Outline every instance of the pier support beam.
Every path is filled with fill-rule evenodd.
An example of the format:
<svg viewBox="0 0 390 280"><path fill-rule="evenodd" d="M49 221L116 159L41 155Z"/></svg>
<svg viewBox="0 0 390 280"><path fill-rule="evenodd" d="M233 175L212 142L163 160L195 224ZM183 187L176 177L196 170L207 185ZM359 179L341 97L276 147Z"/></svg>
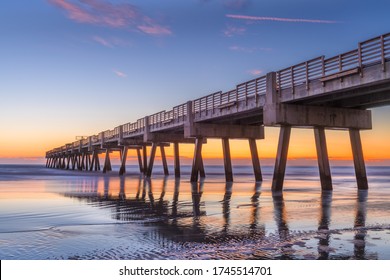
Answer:
<svg viewBox="0 0 390 280"><path fill-rule="evenodd" d="M204 164L202 155L200 155L200 168L199 172L200 178L204 178L206 177L205 172Z"/></svg>
<svg viewBox="0 0 390 280"><path fill-rule="evenodd" d="M96 152L95 149L92 153L92 159L89 169L89 171L93 171L93 169L95 165L96 156Z"/></svg>
<svg viewBox="0 0 390 280"><path fill-rule="evenodd" d="M78 170L82 171L81 170L83 169L84 159L84 154L79 154L79 161Z"/></svg>
<svg viewBox="0 0 390 280"><path fill-rule="evenodd" d="M257 149L256 140L254 139L248 139L250 148L252 163L256 182L261 181L263 180L261 171L259 158Z"/></svg>
<svg viewBox="0 0 390 280"><path fill-rule="evenodd" d="M97 171L100 170L99 153L97 150L93 150L92 155L92 159L90 165L89 171L93 171L93 170Z"/></svg>
<svg viewBox="0 0 390 280"><path fill-rule="evenodd" d="M291 126L281 126L280 131L278 146L276 159L272 184L272 191L282 191L285 173L287 158L289 143L291 131Z"/></svg>
<svg viewBox="0 0 390 280"><path fill-rule="evenodd" d="M150 153L149 161L147 170L146 175L146 177L151 177L153 168L156 151L156 150L159 145L160 149L161 156L164 172L164 173L167 177L169 174L169 172L166 158L165 151L165 146L169 146L169 144L165 143L157 143L153 142L152 145Z"/></svg>
<svg viewBox="0 0 390 280"><path fill-rule="evenodd" d="M368 189L368 184L363 153L359 129L350 129L349 132L352 149L352 151L354 162L355 171L357 182L358 189Z"/></svg>
<svg viewBox="0 0 390 280"><path fill-rule="evenodd" d="M76 161L75 163L76 159L76 155L75 154L71 155L71 159L70 157L71 163L71 169L74 170L75 170Z"/></svg>
<svg viewBox="0 0 390 280"><path fill-rule="evenodd" d="M71 161L71 155L69 155L68 154L67 159L66 169L69 170Z"/></svg>
<svg viewBox="0 0 390 280"><path fill-rule="evenodd" d="M136 149L139 166L139 168L141 175L143 172L143 166L142 159L141 155L140 148L138 148Z"/></svg>
<svg viewBox="0 0 390 280"><path fill-rule="evenodd" d="M103 173L106 173L108 171L112 171L110 158L109 153L110 155L110 149L107 148L106 151L105 158L105 162L103 168Z"/></svg>
<svg viewBox="0 0 390 280"><path fill-rule="evenodd" d="M230 152L229 139L227 138L222 138L222 142L223 152L224 162L225 176L226 182L233 182L233 175L231 159Z"/></svg>
<svg viewBox="0 0 390 280"><path fill-rule="evenodd" d="M67 155L66 158L66 166L65 164L64 169L68 169L67 170L69 169L70 161L70 155Z"/></svg>
<svg viewBox="0 0 390 280"><path fill-rule="evenodd" d="M59 159L57 168L60 169L61 169L62 165L62 156L59 156Z"/></svg>
<svg viewBox="0 0 390 280"><path fill-rule="evenodd" d="M318 163L320 176L321 186L322 190L332 190L332 183L331 174L328 155L327 148L325 133L325 131L323 127L315 127L314 130L315 139L317 154Z"/></svg>
<svg viewBox="0 0 390 280"><path fill-rule="evenodd" d="M123 150L121 153L121 164L119 172L119 175L123 175L126 171L126 162L127 158L128 148L129 147L125 146L124 145Z"/></svg>
<svg viewBox="0 0 390 280"><path fill-rule="evenodd" d="M176 178L180 178L181 174L180 173L180 163L179 148L179 144L178 142L174 142L174 170L175 176Z"/></svg>
<svg viewBox="0 0 390 280"><path fill-rule="evenodd" d="M80 154L76 154L75 159L75 164L76 164L75 168L78 170L80 170L81 161L80 163L81 159Z"/></svg>
<svg viewBox="0 0 390 280"><path fill-rule="evenodd" d="M79 166L79 170L83 170L85 166L85 153L82 153L81 157L81 161Z"/></svg>
<svg viewBox="0 0 390 280"><path fill-rule="evenodd" d="M95 167L95 171L99 171L101 170L100 165L99 152L96 153Z"/></svg>
<svg viewBox="0 0 390 280"><path fill-rule="evenodd" d="M148 163L147 169L146 176L150 178L151 177L154 161L156 151L157 147L157 144L155 143L153 143L151 149L150 154L149 165ZM145 166L144 168L146 168ZM146 150L146 147L145 148Z"/></svg>
<svg viewBox="0 0 390 280"><path fill-rule="evenodd" d="M79 170L80 162L80 156L81 155L77 154L75 156L75 169Z"/></svg>
<svg viewBox="0 0 390 280"><path fill-rule="evenodd" d="M201 152L202 150L203 138L196 138L195 145L193 161L192 168L191 177L190 181L193 182L197 182L199 173L202 169L204 174L204 169L202 157Z"/></svg>
<svg viewBox="0 0 390 280"><path fill-rule="evenodd" d="M91 155L89 152L87 155L87 166L86 170L88 171L90 166L91 166Z"/></svg>
<svg viewBox="0 0 390 280"><path fill-rule="evenodd" d="M143 171L144 175L147 175L148 166L147 155L147 147L145 144L142 149L143 155Z"/></svg>
<svg viewBox="0 0 390 280"><path fill-rule="evenodd" d="M85 160L84 169L87 170L88 170L89 166L89 155L87 151L85 154Z"/></svg>
<svg viewBox="0 0 390 280"><path fill-rule="evenodd" d="M169 175L169 173L166 157L165 153L165 149L163 145L160 145L160 150L163 166L164 171L164 175L167 176Z"/></svg>

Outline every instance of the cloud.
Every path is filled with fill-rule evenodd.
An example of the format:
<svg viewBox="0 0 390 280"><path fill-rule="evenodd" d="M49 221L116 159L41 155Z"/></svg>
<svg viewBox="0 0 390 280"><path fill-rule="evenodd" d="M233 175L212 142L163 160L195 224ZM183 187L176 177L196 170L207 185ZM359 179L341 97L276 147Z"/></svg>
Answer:
<svg viewBox="0 0 390 280"><path fill-rule="evenodd" d="M262 70L258 69L253 69L246 72L248 72L248 73L254 76L258 76L262 74L263 72Z"/></svg>
<svg viewBox="0 0 390 280"><path fill-rule="evenodd" d="M237 27L229 25L228 25L224 31L223 30L223 34L227 37L232 37L236 35L242 35L246 32L246 28L242 27Z"/></svg>
<svg viewBox="0 0 390 280"><path fill-rule="evenodd" d="M52 4L67 12L67 17L74 21L81 23L97 25L114 28L120 28L140 31L149 35L168 35L172 34L171 30L167 27L162 26L157 23L151 18L141 13L137 7L127 3L120 3L114 4L107 1L101 0L47 0Z"/></svg>
<svg viewBox="0 0 390 280"><path fill-rule="evenodd" d="M288 22L293 22L298 23L296 22L307 23L315 23L330 24L334 24L339 22L337 21L326 20L310 19L306 19L288 18L268 17L251 16L243 15L239 15L227 14L226 17L236 19L254 21L267 21Z"/></svg>
<svg viewBox="0 0 390 280"><path fill-rule="evenodd" d="M113 71L118 77L122 78L126 78L127 76L124 72L114 69Z"/></svg>

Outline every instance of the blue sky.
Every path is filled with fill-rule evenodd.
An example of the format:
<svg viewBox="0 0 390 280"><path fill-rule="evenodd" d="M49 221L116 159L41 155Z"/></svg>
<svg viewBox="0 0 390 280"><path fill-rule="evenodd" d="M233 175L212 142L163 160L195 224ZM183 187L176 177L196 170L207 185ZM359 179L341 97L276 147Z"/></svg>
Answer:
<svg viewBox="0 0 390 280"><path fill-rule="evenodd" d="M1 53L0 74L1 79L0 128L0 157L20 157L24 150L32 148L31 156L39 156L47 149L73 141L76 135L90 135L145 116L215 91L232 89L239 83L321 55L330 56L356 48L358 42L390 31L390 1L359 1L329 0L325 1L305 0L294 1L280 0L265 1L245 0L151 0L135 1L115 0L42 0L20 1L3 0L0 12ZM380 114L388 116L388 110L382 110Z"/></svg>

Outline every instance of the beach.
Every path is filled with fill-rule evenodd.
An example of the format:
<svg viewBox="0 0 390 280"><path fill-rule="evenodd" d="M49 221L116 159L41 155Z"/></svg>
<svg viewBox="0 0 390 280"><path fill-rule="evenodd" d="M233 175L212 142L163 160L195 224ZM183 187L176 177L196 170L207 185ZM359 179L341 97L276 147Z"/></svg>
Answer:
<svg viewBox="0 0 390 280"><path fill-rule="evenodd" d="M317 166L292 166L287 168L286 179L283 193L271 193L271 186L273 166L262 166L264 182L255 182L251 166L235 166L234 171L234 183L225 183L222 166L206 166L206 178L195 184L189 182L190 166L183 166L181 180L163 176L162 167L156 166L152 179L146 179L137 173L137 166L129 166L126 176L118 176L116 170L105 175L101 173L50 169L37 165L0 165L0 260L89 259L140 259L144 260L171 259L193 260L224 259L240 260L245 259L390 259L390 167L367 166L369 190L357 190L353 167L332 167L333 191L321 192Z"/></svg>

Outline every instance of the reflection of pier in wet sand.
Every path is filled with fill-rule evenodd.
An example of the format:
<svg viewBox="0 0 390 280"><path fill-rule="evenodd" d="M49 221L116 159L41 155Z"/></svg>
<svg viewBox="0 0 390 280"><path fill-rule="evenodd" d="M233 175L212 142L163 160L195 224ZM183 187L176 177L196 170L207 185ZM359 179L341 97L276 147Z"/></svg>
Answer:
<svg viewBox="0 0 390 280"><path fill-rule="evenodd" d="M321 259L347 258L360 259L376 259L376 254L367 253L366 246L367 229L365 228L366 214L367 191L363 190L358 192L356 202L354 223L348 231L354 233L353 240L348 241L353 245L353 253L344 256L336 255L334 245L335 239L340 234L340 230L332 230L332 191L322 192L318 216L318 230L304 233L301 237L290 227L286 207L286 202L283 194L268 194L262 195L260 182L254 185L252 197L248 196L248 203L242 203L232 209L233 183L226 183L220 201L220 213L209 213L207 205L209 201L205 198L204 187L205 182L201 181L196 183L184 183L179 180L169 181L166 177L159 180L153 180L146 178L130 179L126 176L119 178L105 177L99 181L99 177L83 181L78 188L70 189L64 192L64 196L86 201L91 204L106 209L111 209L111 218L124 222L140 222L147 226L153 227L152 238L164 244L178 243L182 244L187 243L213 244L243 240L251 240L254 245L255 258L268 258L271 253L273 258L286 259L294 258L295 252L305 247L305 236L314 239L318 239L316 258ZM247 221L240 221L244 225L245 230L238 230L235 224L237 220L232 219L232 213L240 210L239 206L251 211ZM275 233L270 235L263 220L268 218L262 212L273 214L275 226ZM261 205L262 201L268 201L273 203ZM180 193L187 197L180 200Z"/></svg>

